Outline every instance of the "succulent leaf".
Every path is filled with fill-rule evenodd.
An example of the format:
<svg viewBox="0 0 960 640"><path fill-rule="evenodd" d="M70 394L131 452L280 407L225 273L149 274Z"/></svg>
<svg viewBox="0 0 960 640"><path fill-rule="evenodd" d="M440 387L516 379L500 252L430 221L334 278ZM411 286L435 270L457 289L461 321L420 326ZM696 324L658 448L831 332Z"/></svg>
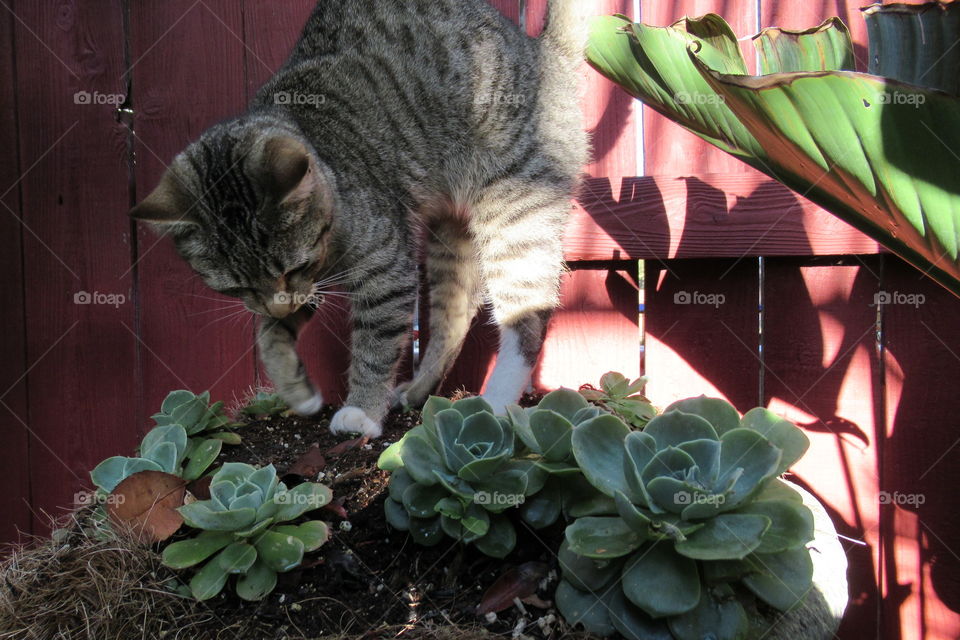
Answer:
<svg viewBox="0 0 960 640"><path fill-rule="evenodd" d="M443 538L444 532L441 526L441 517L427 519L411 518L409 520L409 532L414 541L418 544L424 546L433 546L439 543Z"/></svg>
<svg viewBox="0 0 960 640"><path fill-rule="evenodd" d="M233 535L227 532L204 531L193 538L172 543L165 548L162 554L162 561L164 565L174 569L184 569L198 564L229 544L234 541Z"/></svg>
<svg viewBox="0 0 960 640"><path fill-rule="evenodd" d="M185 481L190 482L201 477L220 453L223 444L222 440L210 438L202 441L193 447L189 455L188 462L183 472L182 476Z"/></svg>
<svg viewBox="0 0 960 640"><path fill-rule="evenodd" d="M773 554L755 554L749 557L751 564L759 567L760 571L743 576L742 581L756 596L770 605L782 611L786 611L798 605L812 586L813 567L809 552L804 547Z"/></svg>
<svg viewBox="0 0 960 640"><path fill-rule="evenodd" d="M602 415L578 426L572 434L572 441L574 456L584 475L594 487L604 494L611 497L619 490L633 498L631 490L627 483L623 465L610 463L622 458L625 438L630 431L624 423L612 415Z"/></svg>
<svg viewBox="0 0 960 640"><path fill-rule="evenodd" d="M257 551L253 546L245 542L235 542L226 547L217 557L216 560L222 570L228 573L237 574L244 574L251 568L257 558Z"/></svg>
<svg viewBox="0 0 960 640"><path fill-rule="evenodd" d="M588 558L606 559L622 557L636 550L646 539L646 534L635 531L620 517L581 517L566 528L565 537L570 549L574 552Z"/></svg>
<svg viewBox="0 0 960 640"><path fill-rule="evenodd" d="M782 450L783 454L777 470L776 475L781 475L805 453L809 447L809 439L804 432L792 423L764 408L758 407L746 413L741 420L741 426L758 432L773 444Z"/></svg>
<svg viewBox="0 0 960 640"><path fill-rule="evenodd" d="M558 559L563 579L569 582L578 589L585 591L603 591L614 581L619 579L623 563L623 559L611 559L597 560L580 555L571 550L568 542L564 539L559 550Z"/></svg>
<svg viewBox="0 0 960 640"><path fill-rule="evenodd" d="M277 493L272 500L280 505L274 517L276 522L282 522L292 520L307 512L323 507L332 500L332 492L327 486L318 483L305 482L282 494L283 498Z"/></svg>
<svg viewBox="0 0 960 640"><path fill-rule="evenodd" d="M580 624L589 633L604 637L612 635L615 631L610 614L611 609L609 602L615 589L609 589L600 596L592 592L579 590L565 580L561 580L555 592L556 605L566 621L572 626Z"/></svg>
<svg viewBox="0 0 960 640"><path fill-rule="evenodd" d="M402 504L390 498L385 501L385 516L388 523L397 530L404 531L408 531L410 527L411 519L409 514Z"/></svg>
<svg viewBox="0 0 960 640"><path fill-rule="evenodd" d="M330 531L329 527L324 521L314 520L297 525L279 525L271 529L275 532L284 535L290 535L300 540L304 545L305 552L311 552L318 549L330 539Z"/></svg>
<svg viewBox="0 0 960 640"><path fill-rule="evenodd" d="M731 510L762 488L762 483L777 474L782 452L754 429L739 428L726 432L721 438L720 484L726 479L736 478L722 510Z"/></svg>
<svg viewBox="0 0 960 640"><path fill-rule="evenodd" d="M190 581L189 586L194 598L199 601L203 601L211 598L220 593L226 583L229 574L220 567L216 556L214 559L206 563L194 576Z"/></svg>
<svg viewBox="0 0 960 640"><path fill-rule="evenodd" d="M475 541L475 545L483 554L496 558L504 558L513 550L516 544L516 532L510 520L501 515L492 515L490 519L489 528L484 536Z"/></svg>
<svg viewBox="0 0 960 640"><path fill-rule="evenodd" d="M715 430L717 434L721 435L727 431L742 426L740 416L736 409L727 401L716 398L711 398L701 395L701 396L678 400L667 407L662 413L666 414L675 410L689 414L693 414L704 418Z"/></svg>
<svg viewBox="0 0 960 640"><path fill-rule="evenodd" d="M258 559L245 575L239 577L236 586L236 591L238 596L245 600L252 601L261 600L275 588L277 581L277 573L271 569L264 563Z"/></svg>
<svg viewBox="0 0 960 640"><path fill-rule="evenodd" d="M802 546L814 539L814 522L812 512L803 504L790 501L773 500L755 501L738 509L735 513L742 514L754 514L767 517L772 523L762 536L760 545L756 549L756 553L775 553Z"/></svg>
<svg viewBox="0 0 960 640"><path fill-rule="evenodd" d="M404 492L401 500L402 504L412 517L423 518L431 518L437 515L435 507L439 501L445 498L449 495L446 489L440 485L425 485L413 483Z"/></svg>
<svg viewBox="0 0 960 640"><path fill-rule="evenodd" d="M669 413L665 413L652 419L644 429L644 433L653 437L656 443L658 451L694 440L706 439L711 440L718 440L719 436L713 426L701 416L674 410Z"/></svg>
<svg viewBox="0 0 960 640"><path fill-rule="evenodd" d="M571 455L571 438L574 424L560 413L545 409L539 408L530 414L530 427L538 446L538 450L547 462L563 462ZM578 394L574 395L583 400Z"/></svg>
<svg viewBox="0 0 960 640"><path fill-rule="evenodd" d="M545 395L537 405L537 410L545 410L554 412L574 424L574 417L579 411L589 408L589 404L583 396L579 393L570 389L560 388Z"/></svg>
<svg viewBox="0 0 960 640"><path fill-rule="evenodd" d="M213 531L233 531L246 528L253 524L256 517L256 511L251 508L232 510L214 511L205 503L210 501L198 501L177 508L187 525L195 528Z"/></svg>
<svg viewBox="0 0 960 640"><path fill-rule="evenodd" d="M266 566L276 572L284 572L294 568L301 563L305 549L303 541L292 535L286 535L269 530L261 534L254 543L259 556Z"/></svg>
<svg viewBox="0 0 960 640"><path fill-rule="evenodd" d="M770 518L757 514L732 514L726 513L707 520L702 528L691 534L684 540L676 543L675 548L677 552L687 557L699 560L731 560L742 559L760 546L763 534L771 526Z"/></svg>
<svg viewBox="0 0 960 640"><path fill-rule="evenodd" d="M678 615L693 609L699 603L701 586L697 565L694 560L677 554L669 543L663 542L642 547L624 565L622 576L623 591L628 600L654 618Z"/></svg>
<svg viewBox="0 0 960 640"><path fill-rule="evenodd" d="M729 587L713 589L702 588L700 600L695 608L668 621L669 628L676 640L701 640L708 637L718 640L742 640L748 631L749 623L745 612ZM714 593L719 592L719 597Z"/></svg>

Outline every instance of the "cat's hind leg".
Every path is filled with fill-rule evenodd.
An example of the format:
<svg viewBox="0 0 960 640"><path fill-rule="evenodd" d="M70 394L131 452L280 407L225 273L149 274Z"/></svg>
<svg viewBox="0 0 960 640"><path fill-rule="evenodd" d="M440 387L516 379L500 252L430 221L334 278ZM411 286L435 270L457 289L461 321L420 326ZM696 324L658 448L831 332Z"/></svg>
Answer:
<svg viewBox="0 0 960 640"><path fill-rule="evenodd" d="M395 395L395 405L418 407L435 391L455 361L479 306L477 257L474 245L463 222L458 219L433 222L427 227L426 246L426 270L429 293L429 339L420 364L413 379L398 386Z"/></svg>
<svg viewBox="0 0 960 640"><path fill-rule="evenodd" d="M538 190L527 186L522 195L500 206L495 216L489 220L481 247L481 264L484 287L500 332L500 347L495 368L487 381L483 396L499 414L506 406L517 402L529 383L531 373L538 360L551 314L559 302L559 283L563 267L562 236L563 224L570 210L569 196L554 190Z"/></svg>

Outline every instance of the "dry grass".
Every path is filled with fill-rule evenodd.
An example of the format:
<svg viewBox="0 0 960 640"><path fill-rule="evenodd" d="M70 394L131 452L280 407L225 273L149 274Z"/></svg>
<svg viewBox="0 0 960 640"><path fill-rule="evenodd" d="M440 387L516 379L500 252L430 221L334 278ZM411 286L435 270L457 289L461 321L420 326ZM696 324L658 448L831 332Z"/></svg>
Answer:
<svg viewBox="0 0 960 640"><path fill-rule="evenodd" d="M191 629L209 615L190 601L170 592L163 583L173 575L161 565L159 554L130 540L108 533L100 536L79 526L82 512L72 516L56 540L48 539L17 547L7 554L0 567L0 640L62 640L158 638L196 638Z"/></svg>

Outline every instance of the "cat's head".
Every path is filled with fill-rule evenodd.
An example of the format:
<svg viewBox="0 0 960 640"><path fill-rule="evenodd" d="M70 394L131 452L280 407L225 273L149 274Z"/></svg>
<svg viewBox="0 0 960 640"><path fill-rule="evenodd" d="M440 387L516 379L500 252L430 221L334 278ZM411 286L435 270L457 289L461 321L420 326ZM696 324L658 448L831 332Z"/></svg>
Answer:
<svg viewBox="0 0 960 640"><path fill-rule="evenodd" d="M150 223L172 236L178 252L211 289L241 299L251 311L280 318L311 302L312 286L328 257L335 200L332 181L305 140L290 132L232 122L212 128L175 158L154 191L130 212L133 218Z"/></svg>

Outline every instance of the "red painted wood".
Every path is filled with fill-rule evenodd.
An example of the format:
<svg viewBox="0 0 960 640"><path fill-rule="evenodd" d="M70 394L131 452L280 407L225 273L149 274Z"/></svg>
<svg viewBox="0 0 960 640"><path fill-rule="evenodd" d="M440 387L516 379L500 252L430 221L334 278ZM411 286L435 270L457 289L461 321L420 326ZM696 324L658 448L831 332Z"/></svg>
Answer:
<svg viewBox="0 0 960 640"><path fill-rule="evenodd" d="M550 390L563 386L575 389L586 383L597 385L601 375L614 369L633 379L640 375L641 355L638 310L639 299L637 265L636 260L610 264L607 268L585 268L573 264L573 270L564 275L561 291L562 304L552 318L539 365L534 375L534 385L543 390Z"/></svg>
<svg viewBox="0 0 960 640"><path fill-rule="evenodd" d="M708 174L683 177L658 177L623 178L620 187L612 187L618 179L596 178L587 182L565 233L565 252L567 260L605 260L629 257L638 259L791 255L827 255L876 253L881 250L877 243L780 184L755 174Z"/></svg>
<svg viewBox="0 0 960 640"><path fill-rule="evenodd" d="M956 488L960 483L960 446L956 427L960 404L954 385L960 377L960 327L956 320L960 311L960 301L902 261L888 255L884 261L884 288L892 304L883 306L883 332L885 339L885 400L886 418L882 489L889 498L880 508L884 516L883 542L884 638L953 640L960 635L960 560L956 542L960 519L957 509Z"/></svg>
<svg viewBox="0 0 960 640"><path fill-rule="evenodd" d="M657 175L678 176L694 173L739 173L758 174L753 169L683 129L678 125L644 106L643 116L645 175ZM667 26L686 16L697 17L711 12L720 14L728 21L739 38L757 33L757 0L678 0L671 2L663 2L659 0L641 0L641 17L645 24ZM748 68L753 69L753 55L747 55L753 47L749 42L741 42Z"/></svg>
<svg viewBox="0 0 960 640"><path fill-rule="evenodd" d="M21 236L24 232L19 221L22 215L19 181L21 169L17 155L16 99L0 102L0 148L8 150L0 164L0 232L0 270L4 283L0 290L0 326L5 327L0 337L0 359L5 365L0 372L0 430L4 435L4 445L0 450L0 467L5 470L0 487L0 510L5 516L0 523L0 542L18 540L20 532L31 533L32 520L27 499L30 492L29 468L23 462L28 459L30 435L28 429L16 419L28 420L25 352L26 340L24 317L24 291ZM14 87L13 15L8 14L0 19L0 48L0 86Z"/></svg>
<svg viewBox="0 0 960 640"><path fill-rule="evenodd" d="M506 17L515 23L519 23L520 5L519 0L489 0L489 3L495 7Z"/></svg>
<svg viewBox="0 0 960 640"><path fill-rule="evenodd" d="M766 302L764 336L765 390L764 405L803 426L812 443L808 452L792 471L825 505L840 533L868 543L864 546L843 543L848 552L850 600L839 638L877 638L879 602L876 585L880 537L877 498L879 486L879 461L883 445L882 388L876 349L876 308L871 305L879 288L880 258L876 256L846 258L839 267L836 260L768 259L765 281Z"/></svg>
<svg viewBox="0 0 960 640"><path fill-rule="evenodd" d="M725 398L743 412L757 406L760 369L758 358L758 269L756 259L646 261L645 266L645 374L649 379L646 395L661 409L676 400L701 394Z"/></svg>
<svg viewBox="0 0 960 640"><path fill-rule="evenodd" d="M240 4L224 0L194 3L189 0L146 0L130 4L132 78L135 89L136 176L137 198L143 198L155 187L167 163L210 125L240 112L245 105L243 22ZM228 318L233 300L210 292L175 253L171 242L139 225L137 266L141 301L140 352L147 416L158 408L167 391L186 387L198 392L210 388L214 398L229 400L241 397L254 380L253 325L247 312Z"/></svg>
<svg viewBox="0 0 960 640"><path fill-rule="evenodd" d="M304 23L315 5L315 0L297 0L279 3L268 0L247 0L244 5L244 19L245 61L248 99L284 63L300 35ZM341 299L328 296L327 301L301 335L298 348L312 381L319 389L327 402L340 403L346 396L347 372L350 360L349 341L350 328L349 317L349 305ZM267 378L258 364L258 377L266 384Z"/></svg>
<svg viewBox="0 0 960 640"><path fill-rule="evenodd" d="M31 479L31 500L34 510L60 515L80 487L90 487L88 471L107 455L129 450L136 441L136 350L134 337L123 327L135 325L131 278L123 275L130 263L129 223L124 214L128 205L126 130L115 121L115 96L124 94L122 2L107 0L96 5L15 2L16 84L19 132L19 164L26 169L20 184L24 227L23 250L29 410L19 419L29 423L32 437L26 463ZM116 304L76 304L79 293L122 296ZM47 532L46 518L39 514L34 521L34 533Z"/></svg>

